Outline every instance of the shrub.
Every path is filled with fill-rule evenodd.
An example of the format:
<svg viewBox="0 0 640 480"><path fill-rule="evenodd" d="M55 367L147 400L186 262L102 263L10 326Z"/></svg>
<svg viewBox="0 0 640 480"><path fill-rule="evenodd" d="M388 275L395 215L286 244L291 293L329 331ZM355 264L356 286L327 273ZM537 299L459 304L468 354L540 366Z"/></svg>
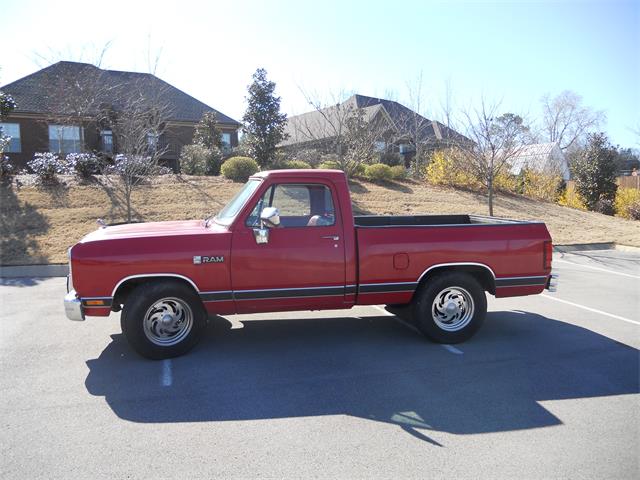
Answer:
<svg viewBox="0 0 640 480"><path fill-rule="evenodd" d="M462 168L462 159L459 154L450 149L446 151L438 151L433 154L427 167L425 176L428 182L435 185L444 185L477 189L480 187L478 182Z"/></svg>
<svg viewBox="0 0 640 480"><path fill-rule="evenodd" d="M255 160L249 157L241 157L237 156L235 157L231 157L222 164L221 171L224 176L229 179L236 182L246 182L250 176L259 171L259 166Z"/></svg>
<svg viewBox="0 0 640 480"><path fill-rule="evenodd" d="M587 210L585 203L577 192L574 186L568 186L560 196L558 200L559 205L568 207L584 211Z"/></svg>
<svg viewBox="0 0 640 480"><path fill-rule="evenodd" d="M615 210L614 201L609 199L604 198L600 198L595 204L593 208L594 211L602 214L607 215L614 216Z"/></svg>
<svg viewBox="0 0 640 480"><path fill-rule="evenodd" d="M339 163L336 161L331 160L328 160L321 162L318 166L319 169L341 170Z"/></svg>
<svg viewBox="0 0 640 480"><path fill-rule="evenodd" d="M71 153L66 155L65 160L67 170L69 171L73 170L78 177L87 179L99 171L99 160L93 153Z"/></svg>
<svg viewBox="0 0 640 480"><path fill-rule="evenodd" d="M46 184L57 183L57 174L69 174L73 172L73 166L70 167L65 161L59 158L57 154L48 152L40 153L35 153L33 160L27 161L27 165L35 175L36 174L40 182Z"/></svg>
<svg viewBox="0 0 640 480"><path fill-rule="evenodd" d="M618 216L629 219L640 220L640 190L633 188L619 188L615 200L615 209Z"/></svg>
<svg viewBox="0 0 640 480"><path fill-rule="evenodd" d="M520 173L517 178L517 193L533 198L551 202L557 202L565 189L566 185L560 176L532 170L525 167Z"/></svg>
<svg viewBox="0 0 640 480"><path fill-rule="evenodd" d="M312 169L313 167L308 163L301 160L287 160L281 164L283 169Z"/></svg>
<svg viewBox="0 0 640 480"><path fill-rule="evenodd" d="M0 182L7 182L11 180L15 172L15 169L9 158L0 152Z"/></svg>
<svg viewBox="0 0 640 480"><path fill-rule="evenodd" d="M179 159L180 171L185 174L190 175L219 175L223 156L222 151L217 147L208 148L200 144L191 144L183 147Z"/></svg>
<svg viewBox="0 0 640 480"><path fill-rule="evenodd" d="M379 159L380 163L382 163L392 167L404 164L404 160L400 154L395 152L385 152L380 154Z"/></svg>
<svg viewBox="0 0 640 480"><path fill-rule="evenodd" d="M494 175L493 184L495 189L499 191L508 192L517 192L518 188L518 180L516 176L508 172L500 171Z"/></svg>
<svg viewBox="0 0 640 480"><path fill-rule="evenodd" d="M391 167L391 173L392 177L394 180L398 180L405 179L407 176L407 172L406 168L402 165L396 165Z"/></svg>
<svg viewBox="0 0 640 480"><path fill-rule="evenodd" d="M376 164L368 165L365 169L364 176L368 179L374 181L388 181L392 179L393 175L391 168L387 164L378 163Z"/></svg>

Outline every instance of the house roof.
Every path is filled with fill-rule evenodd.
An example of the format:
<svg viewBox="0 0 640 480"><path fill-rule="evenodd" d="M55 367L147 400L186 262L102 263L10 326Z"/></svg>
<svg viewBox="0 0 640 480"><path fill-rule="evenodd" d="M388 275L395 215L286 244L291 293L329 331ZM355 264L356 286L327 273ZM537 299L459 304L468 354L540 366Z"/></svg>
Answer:
<svg viewBox="0 0 640 480"><path fill-rule="evenodd" d="M240 123L153 75L146 73L131 72L101 69L91 64L65 61L60 61L0 88L13 97L17 104L16 113L68 114L74 112L60 112L62 102L58 100L61 93L73 94L74 90L81 96L85 93L90 81L91 90L96 97L91 111L86 113L96 114L100 104L107 104L117 111L130 96L152 91L159 92L169 111L169 119L175 121L198 122L206 111L215 111L219 123L239 127Z"/></svg>
<svg viewBox="0 0 640 480"><path fill-rule="evenodd" d="M285 130L289 135L288 139L280 144L285 146L337 136L332 125L336 125L339 116L358 109L363 110L366 121L370 121L381 113L386 114L394 129L401 131L410 124L419 126L418 136L422 141L451 139L460 140L467 140L464 136L436 121L429 120L401 104L395 101L355 94L342 103L334 106L289 117Z"/></svg>

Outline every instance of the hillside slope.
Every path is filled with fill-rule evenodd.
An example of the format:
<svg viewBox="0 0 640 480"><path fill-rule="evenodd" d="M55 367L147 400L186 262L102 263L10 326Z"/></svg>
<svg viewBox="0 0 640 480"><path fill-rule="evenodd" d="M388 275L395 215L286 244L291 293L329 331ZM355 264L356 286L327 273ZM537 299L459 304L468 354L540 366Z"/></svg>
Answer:
<svg viewBox="0 0 640 480"><path fill-rule="evenodd" d="M95 229L97 217L110 222L122 221L123 214L118 202L110 191L99 184L75 185L73 179L64 179L68 185L52 190L44 190L34 186L0 187L0 234L1 242L0 263L4 265L55 263L66 263L66 249L87 233ZM521 197L499 195L496 200L495 215L504 217L545 221L556 244L612 242L640 247L640 223L590 212L584 212ZM453 189L435 187L415 182L396 183L384 186L358 180L350 185L356 212L363 214L416 214L461 213L487 214L486 199L481 195ZM147 221L203 218L209 214L218 211L241 185L216 177L182 177L168 176L158 178L135 194L134 202L137 217ZM22 178L23 183L28 184L30 179Z"/></svg>

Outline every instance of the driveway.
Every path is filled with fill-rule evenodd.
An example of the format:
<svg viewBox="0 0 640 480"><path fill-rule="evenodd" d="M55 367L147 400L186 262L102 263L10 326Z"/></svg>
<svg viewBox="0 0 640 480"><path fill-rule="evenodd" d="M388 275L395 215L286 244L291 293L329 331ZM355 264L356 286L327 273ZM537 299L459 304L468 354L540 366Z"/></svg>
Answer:
<svg viewBox="0 0 640 480"><path fill-rule="evenodd" d="M640 407L639 366L640 332L640 254L601 250L554 256L554 270L560 273L560 292L515 299L489 299L489 312L484 328L469 342L454 346L433 345L380 307L359 307L349 311L303 312L213 318L204 341L188 356L159 362L145 360L132 353L121 334L118 315L75 323L66 320L62 309L66 279L4 279L0 290L2 333L0 337L1 385L0 475L4 478L462 478L637 478L639 470Z"/></svg>

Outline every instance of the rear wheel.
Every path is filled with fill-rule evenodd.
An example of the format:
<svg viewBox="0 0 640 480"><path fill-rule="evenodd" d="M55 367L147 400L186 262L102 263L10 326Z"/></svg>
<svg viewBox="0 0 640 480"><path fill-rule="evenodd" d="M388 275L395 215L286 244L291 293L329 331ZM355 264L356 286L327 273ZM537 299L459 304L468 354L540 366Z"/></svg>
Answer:
<svg viewBox="0 0 640 480"><path fill-rule="evenodd" d="M190 350L199 340L206 323L206 312L198 296L189 286L176 282L159 282L139 285L128 297L121 315L121 328L128 342L142 356L152 359L161 359L179 356Z"/></svg>
<svg viewBox="0 0 640 480"><path fill-rule="evenodd" d="M475 278L469 274L457 272L441 273L428 280L426 284L417 292L413 307L414 318L418 327L427 337L436 342L449 344L462 342L472 337L483 324L487 306L485 292Z"/></svg>

